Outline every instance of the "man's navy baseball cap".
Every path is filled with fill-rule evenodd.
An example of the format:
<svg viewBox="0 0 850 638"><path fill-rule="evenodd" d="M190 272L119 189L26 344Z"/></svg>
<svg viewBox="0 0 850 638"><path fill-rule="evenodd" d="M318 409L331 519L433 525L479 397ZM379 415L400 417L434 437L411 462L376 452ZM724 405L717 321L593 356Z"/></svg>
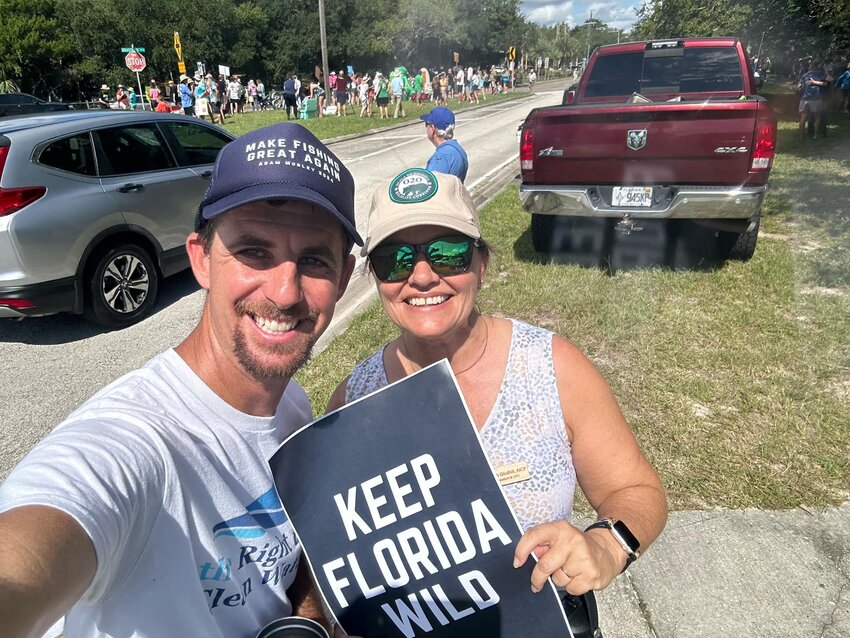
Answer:
<svg viewBox="0 0 850 638"><path fill-rule="evenodd" d="M427 114L420 115L419 119L425 122L433 124L438 130L444 130L450 125L455 125L455 115L451 110L445 107L440 106L435 108Z"/></svg>
<svg viewBox="0 0 850 638"><path fill-rule="evenodd" d="M354 207L354 181L352 175L339 159L307 129L297 124L285 122L258 129L241 136L227 144L218 155L209 186L199 207L195 226L198 231L205 222L235 208L258 201L290 200L307 202L325 209L338 219L350 239L362 247L363 241L356 229Z"/></svg>

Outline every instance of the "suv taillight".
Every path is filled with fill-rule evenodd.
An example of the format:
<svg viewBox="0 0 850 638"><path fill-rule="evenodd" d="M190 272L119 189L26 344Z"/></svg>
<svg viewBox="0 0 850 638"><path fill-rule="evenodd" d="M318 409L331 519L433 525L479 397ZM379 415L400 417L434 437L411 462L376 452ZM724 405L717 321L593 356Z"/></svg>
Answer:
<svg viewBox="0 0 850 638"><path fill-rule="evenodd" d="M534 133L532 129L528 128L522 130L520 150L521 171L529 171L533 170Z"/></svg>
<svg viewBox="0 0 850 638"><path fill-rule="evenodd" d="M575 103L576 95L576 91L574 90L568 90L566 96L565 104L567 105L571 105Z"/></svg>
<svg viewBox="0 0 850 638"><path fill-rule="evenodd" d="M776 148L776 124L770 113L767 109L759 109L756 119L755 132L751 170L756 171L766 170L770 169Z"/></svg>
<svg viewBox="0 0 850 638"><path fill-rule="evenodd" d="M11 188L0 187L0 216L4 216L15 212L21 209L42 197L46 192L46 188L41 186L33 187ZM0 147L0 179L2 179L3 170L9 151L9 146Z"/></svg>

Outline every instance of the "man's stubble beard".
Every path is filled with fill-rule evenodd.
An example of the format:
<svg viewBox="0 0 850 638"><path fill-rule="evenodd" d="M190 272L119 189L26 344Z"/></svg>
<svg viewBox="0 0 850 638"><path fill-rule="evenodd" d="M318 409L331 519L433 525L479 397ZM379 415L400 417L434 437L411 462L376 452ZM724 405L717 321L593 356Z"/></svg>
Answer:
<svg viewBox="0 0 850 638"><path fill-rule="evenodd" d="M318 336L302 334L290 343L267 346L259 353L251 350L244 331L237 327L233 336L233 348L235 356L245 371L256 380L263 381L289 379L309 361ZM237 304L237 311L241 314L248 314L259 306L245 302ZM280 312L276 313L268 309L262 314L283 321L288 320L288 313ZM305 319L314 325L318 319L318 312L310 311ZM266 354L272 361L271 363L264 361Z"/></svg>
<svg viewBox="0 0 850 638"><path fill-rule="evenodd" d="M245 371L254 378L261 381L275 380L284 378L289 379L303 366L309 361L316 339L312 337L307 337L294 343L275 346L266 349L265 351L274 361L266 362L249 348L245 336L241 331L237 330L234 335L233 346L235 356ZM279 355L287 355L282 360L276 360Z"/></svg>

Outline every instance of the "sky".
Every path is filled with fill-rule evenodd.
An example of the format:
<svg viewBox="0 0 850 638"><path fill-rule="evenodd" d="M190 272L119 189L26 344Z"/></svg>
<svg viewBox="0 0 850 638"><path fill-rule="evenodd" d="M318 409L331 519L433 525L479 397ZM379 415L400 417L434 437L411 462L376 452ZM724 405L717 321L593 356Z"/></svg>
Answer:
<svg viewBox="0 0 850 638"><path fill-rule="evenodd" d="M630 30L636 20L635 9L642 5L642 0L570 0L555 2L551 0L522 0L521 5L521 11L529 21L539 24L548 26L558 23L567 22L571 27L582 23L590 17L590 11L593 10L593 16L613 27L625 30Z"/></svg>

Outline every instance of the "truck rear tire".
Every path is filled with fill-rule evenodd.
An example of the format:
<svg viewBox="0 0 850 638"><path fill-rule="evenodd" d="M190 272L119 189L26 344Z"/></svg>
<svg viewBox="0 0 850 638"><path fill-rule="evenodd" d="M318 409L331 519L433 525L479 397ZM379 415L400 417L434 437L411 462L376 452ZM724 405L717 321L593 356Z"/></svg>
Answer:
<svg viewBox="0 0 850 638"><path fill-rule="evenodd" d="M753 257L756 248L758 232L760 225L760 210L753 218L755 225L753 230L732 236L733 241L729 250L728 258L736 260L747 261Z"/></svg>
<svg viewBox="0 0 850 638"><path fill-rule="evenodd" d="M532 242L534 250L541 253L550 253L552 249L555 222L558 217L550 215L532 214L531 232L532 236Z"/></svg>

